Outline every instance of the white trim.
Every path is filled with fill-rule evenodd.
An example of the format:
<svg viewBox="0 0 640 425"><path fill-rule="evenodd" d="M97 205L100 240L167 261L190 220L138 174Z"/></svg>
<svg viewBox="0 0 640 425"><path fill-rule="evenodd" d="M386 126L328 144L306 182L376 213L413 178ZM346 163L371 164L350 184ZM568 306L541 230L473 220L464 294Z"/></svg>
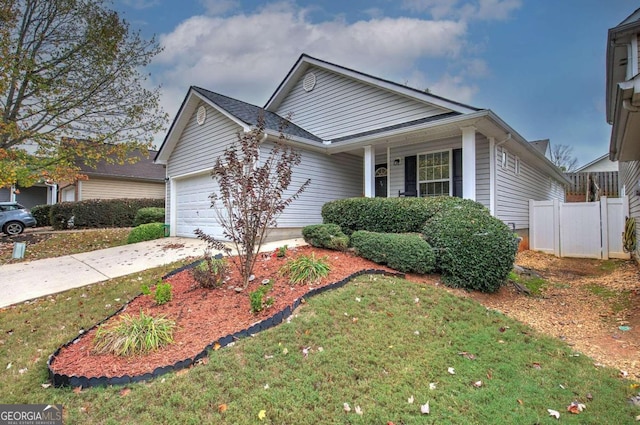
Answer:
<svg viewBox="0 0 640 425"><path fill-rule="evenodd" d="M489 207L491 215L495 216L496 206L496 198L495 194L496 190L496 155L495 138L489 137L488 139L489 143L490 159L489 157L490 165L490 180Z"/></svg>
<svg viewBox="0 0 640 425"><path fill-rule="evenodd" d="M211 173L213 167L208 167L210 168L203 169L197 170L199 171L190 172L178 175L172 176L166 176L172 179L177 179L179 180L191 177L208 173Z"/></svg>
<svg viewBox="0 0 640 425"><path fill-rule="evenodd" d="M177 228L177 199L176 186L177 186L175 182L176 178L169 178L170 192L170 219L169 223L170 229L170 236L175 237Z"/></svg>
<svg viewBox="0 0 640 425"><path fill-rule="evenodd" d="M375 181L374 177L375 171L375 153L373 148L370 144L364 147L364 170L363 168L364 176L364 196L368 198L375 197Z"/></svg>
<svg viewBox="0 0 640 425"><path fill-rule="evenodd" d="M505 147L501 147L500 160L501 168L503 169L507 169L508 167L508 156L509 156L508 152Z"/></svg>
<svg viewBox="0 0 640 425"><path fill-rule="evenodd" d="M438 182L442 182L449 181L449 196L453 196L453 158L452 154L453 148L447 149L441 149L423 152L418 153L416 156L416 189L417 197L422 197L420 190L420 184L423 183ZM444 153L442 152L447 152L449 157L449 169L448 173L449 175L448 179L420 180L420 156L426 155L430 155L440 153Z"/></svg>
<svg viewBox="0 0 640 425"><path fill-rule="evenodd" d="M634 76L638 74L638 43L637 34L631 37L631 55L629 56L630 60L629 61L631 65L631 75L626 79L629 79Z"/></svg>
<svg viewBox="0 0 640 425"><path fill-rule="evenodd" d="M463 198L475 201L476 199L476 147L476 128L472 126L467 127L462 127L462 153L463 185Z"/></svg>
<svg viewBox="0 0 640 425"><path fill-rule="evenodd" d="M387 198L391 197L391 174L390 170L393 165L391 162L390 147L391 146L387 146L386 152L387 154Z"/></svg>
<svg viewBox="0 0 640 425"><path fill-rule="evenodd" d="M516 155L514 155L514 174L519 175L521 166L520 163L520 158Z"/></svg>
<svg viewBox="0 0 640 425"><path fill-rule="evenodd" d="M10 194L9 201L15 203L16 201L16 186L15 184L10 186Z"/></svg>

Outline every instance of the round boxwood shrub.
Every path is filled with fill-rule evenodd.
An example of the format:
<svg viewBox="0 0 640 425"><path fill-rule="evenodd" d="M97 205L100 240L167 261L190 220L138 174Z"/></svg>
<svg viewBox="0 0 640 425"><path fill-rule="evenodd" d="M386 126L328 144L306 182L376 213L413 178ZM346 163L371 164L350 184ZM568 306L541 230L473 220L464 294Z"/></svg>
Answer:
<svg viewBox="0 0 640 425"><path fill-rule="evenodd" d="M136 213L134 220L134 227L142 224L151 223L164 223L165 219L165 209L160 207L146 207L144 208L140 208Z"/></svg>
<svg viewBox="0 0 640 425"><path fill-rule="evenodd" d="M342 232L340 226L333 224L318 224L306 226L302 230L302 232L305 242L315 247L325 248L330 249L343 251L347 249L349 245L349 237Z"/></svg>
<svg viewBox="0 0 640 425"><path fill-rule="evenodd" d="M418 198L351 198L332 201L323 205L322 210L323 222L337 224L345 234L349 235L355 231L362 230L383 233L420 233L425 223L437 213L457 205L464 205L469 208L484 209L481 204L456 197L440 196L441 197Z"/></svg>
<svg viewBox="0 0 640 425"><path fill-rule="evenodd" d="M403 234L381 233L362 231L356 231L351 236L351 245L355 250L358 255L375 262L379 264L385 264L394 269L403 272L426 274L434 270L435 262L435 255L431 245L424 240L419 234Z"/></svg>
<svg viewBox="0 0 640 425"><path fill-rule="evenodd" d="M164 231L164 224L160 223L146 223L148 224L143 224L132 229L128 236L127 243L129 244L144 241L156 239L163 238L165 234Z"/></svg>
<svg viewBox="0 0 640 425"><path fill-rule="evenodd" d="M457 205L452 208L445 209L434 215L424 226L423 233L426 240L433 246L436 253L436 266L442 274L442 281L449 286L494 293L505 283L508 273L512 270L517 247L516 238L507 225L490 214L488 210L476 208L466 205Z"/></svg>

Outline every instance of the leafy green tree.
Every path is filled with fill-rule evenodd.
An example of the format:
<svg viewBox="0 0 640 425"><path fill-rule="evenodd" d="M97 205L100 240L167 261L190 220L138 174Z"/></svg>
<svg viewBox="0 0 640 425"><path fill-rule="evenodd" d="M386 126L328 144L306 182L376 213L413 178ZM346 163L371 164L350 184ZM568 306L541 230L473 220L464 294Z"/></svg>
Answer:
<svg viewBox="0 0 640 425"><path fill-rule="evenodd" d="M159 88L149 88L142 70L161 49L155 39L145 40L101 0L0 0L0 188L17 182L24 187L43 180L72 180L80 174L75 161L79 158L89 166L101 160L123 163L132 149L150 147L153 135L164 127L168 118L159 105Z"/></svg>

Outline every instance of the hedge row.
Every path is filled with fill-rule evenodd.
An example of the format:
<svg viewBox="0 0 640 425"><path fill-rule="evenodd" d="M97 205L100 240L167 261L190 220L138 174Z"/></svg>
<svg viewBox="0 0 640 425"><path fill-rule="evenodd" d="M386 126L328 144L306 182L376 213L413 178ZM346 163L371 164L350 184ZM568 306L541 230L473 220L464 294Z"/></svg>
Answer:
<svg viewBox="0 0 640 425"><path fill-rule="evenodd" d="M41 205L37 205L30 208L31 215L36 219L37 227L41 227L50 226L50 212L52 205L45 204Z"/></svg>
<svg viewBox="0 0 640 425"><path fill-rule="evenodd" d="M401 272L426 274L434 271L435 261L435 255L431 246L418 234L403 234L381 233L362 231L356 231L351 236L351 245L358 255L379 264L385 264L392 268Z"/></svg>
<svg viewBox="0 0 640 425"><path fill-rule="evenodd" d="M486 209L480 204L472 201L454 197L442 196L441 197L419 198L351 198L332 201L323 205L321 214L324 223L331 223L339 225L343 232L348 235L359 230L383 233L420 233L425 223L439 211L449 209L456 205L464 205L469 208Z"/></svg>
<svg viewBox="0 0 640 425"><path fill-rule="evenodd" d="M51 206L50 215L50 222L54 229L59 230L71 227L78 228L130 227L134 227L134 222L135 216L139 209L149 207L164 207L164 199L113 199L105 200L97 199L75 202L64 202L57 204Z"/></svg>
<svg viewBox="0 0 640 425"><path fill-rule="evenodd" d="M494 216L480 203L455 197L435 197L431 198L354 198L335 201L325 204L322 209L323 222L336 224L345 233L351 236L351 244L359 254L376 262L385 263L404 272L407 262L416 270L419 264L412 256L428 251L435 255L435 267L442 275L443 282L450 286L493 293L506 283L506 279L513 266L517 249L517 239L508 226ZM409 242L400 235L390 236L385 233L423 233L424 240ZM428 258L424 257L424 270L434 266ZM422 248L423 242L433 248L433 252ZM377 232L372 234L359 232Z"/></svg>
<svg viewBox="0 0 640 425"><path fill-rule="evenodd" d="M142 224L132 229L128 236L127 243L129 244L162 238L165 236L165 231L164 224L155 222L153 223L148 223Z"/></svg>
<svg viewBox="0 0 640 425"><path fill-rule="evenodd" d="M340 226L333 224L318 224L316 225L310 225L303 228L302 233L305 242L315 247L344 251L349 247L349 237L342 232Z"/></svg>
<svg viewBox="0 0 640 425"><path fill-rule="evenodd" d="M134 220L134 226L138 226L142 224L153 223L165 223L165 208L157 207L146 207L138 210L136 213Z"/></svg>

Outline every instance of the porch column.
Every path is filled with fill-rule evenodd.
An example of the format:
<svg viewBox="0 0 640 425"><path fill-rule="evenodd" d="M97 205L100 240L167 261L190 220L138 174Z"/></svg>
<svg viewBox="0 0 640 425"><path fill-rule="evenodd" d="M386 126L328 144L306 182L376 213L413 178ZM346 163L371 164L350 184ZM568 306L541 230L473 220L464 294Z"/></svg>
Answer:
<svg viewBox="0 0 640 425"><path fill-rule="evenodd" d="M375 197L375 177L374 179L375 171L375 155L373 147L370 145L364 147L364 197Z"/></svg>
<svg viewBox="0 0 640 425"><path fill-rule="evenodd" d="M476 145L475 134L476 128L472 126L467 127L462 127L462 153L463 185L463 196L465 199L476 200Z"/></svg>

